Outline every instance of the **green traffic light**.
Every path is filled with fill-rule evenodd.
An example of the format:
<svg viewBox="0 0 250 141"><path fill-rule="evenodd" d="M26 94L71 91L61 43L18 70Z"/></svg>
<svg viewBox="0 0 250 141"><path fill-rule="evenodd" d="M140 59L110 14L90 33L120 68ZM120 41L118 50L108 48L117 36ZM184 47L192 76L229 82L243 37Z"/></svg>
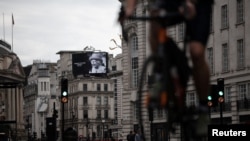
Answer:
<svg viewBox="0 0 250 141"><path fill-rule="evenodd" d="M219 91L219 96L223 96L223 91Z"/></svg>
<svg viewBox="0 0 250 141"><path fill-rule="evenodd" d="M67 96L67 92L65 90L62 94L63 96Z"/></svg>
<svg viewBox="0 0 250 141"><path fill-rule="evenodd" d="M208 96L208 98L207 96L208 100L212 101L210 100L212 100L212 96Z"/></svg>

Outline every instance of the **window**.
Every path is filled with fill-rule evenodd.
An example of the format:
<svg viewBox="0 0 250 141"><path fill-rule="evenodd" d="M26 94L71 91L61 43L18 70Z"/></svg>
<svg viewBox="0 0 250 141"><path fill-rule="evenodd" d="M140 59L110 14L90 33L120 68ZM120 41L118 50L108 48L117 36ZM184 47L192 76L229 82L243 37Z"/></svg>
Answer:
<svg viewBox="0 0 250 141"><path fill-rule="evenodd" d="M237 40L237 68L239 69L243 69L244 67L245 59L244 50L243 39L239 39L241 40Z"/></svg>
<svg viewBox="0 0 250 141"><path fill-rule="evenodd" d="M244 11L243 4L243 0L237 0L237 8L236 13L237 11L236 15L237 17L236 20L237 18L237 23L242 23L244 20Z"/></svg>
<svg viewBox="0 0 250 141"><path fill-rule="evenodd" d="M129 45L130 45L131 51L130 49L131 56L130 60L131 58L131 87L137 87L138 83L138 61L139 63L138 58L138 40L136 35L132 35L131 38Z"/></svg>
<svg viewBox="0 0 250 141"><path fill-rule="evenodd" d="M114 116L116 120L118 117L118 109L116 108L114 108Z"/></svg>
<svg viewBox="0 0 250 141"><path fill-rule="evenodd" d="M139 70L137 69L139 69L138 62L138 57L134 57L133 59L132 57L132 87L137 87L138 85Z"/></svg>
<svg viewBox="0 0 250 141"><path fill-rule="evenodd" d="M88 110L84 110L84 116L83 114L85 120L86 119L88 118Z"/></svg>
<svg viewBox="0 0 250 141"><path fill-rule="evenodd" d="M238 99L241 100L245 99L243 98L247 96L247 84L241 84L237 87L239 87L239 95ZM249 88L249 87L248 86L248 88Z"/></svg>
<svg viewBox="0 0 250 141"><path fill-rule="evenodd" d="M43 91L49 91L49 85L50 87L49 82L40 82L41 85L40 90Z"/></svg>
<svg viewBox="0 0 250 141"><path fill-rule="evenodd" d="M104 84L104 91L108 91L108 84Z"/></svg>
<svg viewBox="0 0 250 141"><path fill-rule="evenodd" d="M184 39L184 24L182 23L178 25L178 41L183 41Z"/></svg>
<svg viewBox="0 0 250 141"><path fill-rule="evenodd" d="M101 96L97 96L97 105L101 105Z"/></svg>
<svg viewBox="0 0 250 141"><path fill-rule="evenodd" d="M227 43L226 43L222 45L222 72L228 72L229 70L229 54L228 56L229 51Z"/></svg>
<svg viewBox="0 0 250 141"><path fill-rule="evenodd" d="M101 119L101 110L97 110L97 119Z"/></svg>
<svg viewBox="0 0 250 141"><path fill-rule="evenodd" d="M83 105L88 105L88 97L83 97Z"/></svg>
<svg viewBox="0 0 250 141"><path fill-rule="evenodd" d="M237 92L238 99L237 99L239 103L237 104L239 105L237 105L239 109L245 108L248 109L249 107L250 91L250 83L248 82L244 82L246 83L242 83L238 85L238 94Z"/></svg>
<svg viewBox="0 0 250 141"><path fill-rule="evenodd" d="M117 70L117 66L112 66L112 71L116 71Z"/></svg>
<svg viewBox="0 0 250 141"><path fill-rule="evenodd" d="M87 84L83 84L83 91L87 91Z"/></svg>
<svg viewBox="0 0 250 141"><path fill-rule="evenodd" d="M43 91L43 82L41 82L41 91Z"/></svg>
<svg viewBox="0 0 250 141"><path fill-rule="evenodd" d="M230 102L231 100L231 88L233 87L225 87L225 92L224 99L225 97L225 102Z"/></svg>
<svg viewBox="0 0 250 141"><path fill-rule="evenodd" d="M209 65L210 73L210 74L214 74L214 67L213 54L213 48L211 47L207 49L208 65Z"/></svg>
<svg viewBox="0 0 250 141"><path fill-rule="evenodd" d="M157 115L159 118L163 118L163 109L158 109L157 111Z"/></svg>
<svg viewBox="0 0 250 141"><path fill-rule="evenodd" d="M221 9L221 27L222 29L227 28L228 28L228 18L227 9L227 5L223 5Z"/></svg>
<svg viewBox="0 0 250 141"><path fill-rule="evenodd" d="M104 118L107 119L108 119L108 110L104 110Z"/></svg>
<svg viewBox="0 0 250 141"><path fill-rule="evenodd" d="M108 96L105 96L104 99L104 105L108 105Z"/></svg>
<svg viewBox="0 0 250 141"><path fill-rule="evenodd" d="M48 90L46 88L47 83L45 81L44 84L44 91Z"/></svg>
<svg viewBox="0 0 250 141"><path fill-rule="evenodd" d="M131 46L133 51L139 50L138 49L138 40L137 36L133 36L132 39Z"/></svg>
<svg viewBox="0 0 250 141"><path fill-rule="evenodd" d="M46 69L39 69L38 71L38 75L41 77L48 77L49 75L49 71Z"/></svg>
<svg viewBox="0 0 250 141"><path fill-rule="evenodd" d="M101 91L101 84L97 84L97 91Z"/></svg>
<svg viewBox="0 0 250 141"><path fill-rule="evenodd" d="M102 132L102 126L101 125L97 125L97 137L101 137L102 135L103 130Z"/></svg>
<svg viewBox="0 0 250 141"><path fill-rule="evenodd" d="M187 106L195 106L196 104L196 94L193 92L189 93L186 95L186 100Z"/></svg>

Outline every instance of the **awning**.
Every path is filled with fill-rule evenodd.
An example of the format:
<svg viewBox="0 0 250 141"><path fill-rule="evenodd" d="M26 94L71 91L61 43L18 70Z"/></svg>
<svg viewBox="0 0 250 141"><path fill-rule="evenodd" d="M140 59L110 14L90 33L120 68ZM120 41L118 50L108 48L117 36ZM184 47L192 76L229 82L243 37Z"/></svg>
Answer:
<svg viewBox="0 0 250 141"><path fill-rule="evenodd" d="M45 112L47 110L48 106L48 104L44 103L40 106L40 107L38 111L39 112Z"/></svg>

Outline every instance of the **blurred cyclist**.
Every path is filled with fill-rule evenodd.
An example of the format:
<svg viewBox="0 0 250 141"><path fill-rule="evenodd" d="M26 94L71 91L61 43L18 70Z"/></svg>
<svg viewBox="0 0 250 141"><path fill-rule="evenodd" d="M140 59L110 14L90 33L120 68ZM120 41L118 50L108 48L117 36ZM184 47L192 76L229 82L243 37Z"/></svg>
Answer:
<svg viewBox="0 0 250 141"><path fill-rule="evenodd" d="M151 6L150 12L151 16L159 15L159 7L167 10L168 11L179 11L185 18L185 27L186 25L185 39L189 48L190 53L193 65L193 76L196 88L197 93L199 97L199 118L197 121L196 136L207 136L207 125L209 121L207 103L206 99L209 91L210 85L210 77L209 68L205 58L205 54L206 46L208 40L210 28L210 23L212 8L214 1L212 0L149 0L149 2L156 4L156 8ZM161 25L156 21L151 21L150 28L150 44L153 54L154 52L153 48L157 48L154 46L158 46L157 35L158 37L158 31ZM125 10L123 19L118 19L121 20L126 19L126 17L132 16L137 2L136 0L125 0L124 6ZM183 7L182 3L185 3L185 7Z"/></svg>

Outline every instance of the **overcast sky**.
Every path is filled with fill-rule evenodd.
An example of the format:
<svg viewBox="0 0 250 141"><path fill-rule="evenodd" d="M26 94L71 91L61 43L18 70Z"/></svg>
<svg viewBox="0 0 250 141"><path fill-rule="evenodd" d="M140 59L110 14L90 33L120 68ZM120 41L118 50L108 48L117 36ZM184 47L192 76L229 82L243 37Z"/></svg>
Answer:
<svg viewBox="0 0 250 141"><path fill-rule="evenodd" d="M4 40L12 46L12 12L14 17L13 36L13 50L19 57L23 66L26 66L32 64L33 60L37 60L56 62L59 58L57 52L65 50L72 50L76 51L83 50L84 47L88 46L92 46L97 50L106 51L114 55L121 53L121 49L110 50L109 47L115 47L115 44L110 40L115 38L120 45L120 41L119 37L120 33L120 25L116 22L120 4L119 0L0 0L1 21L0 24L0 39Z"/></svg>

